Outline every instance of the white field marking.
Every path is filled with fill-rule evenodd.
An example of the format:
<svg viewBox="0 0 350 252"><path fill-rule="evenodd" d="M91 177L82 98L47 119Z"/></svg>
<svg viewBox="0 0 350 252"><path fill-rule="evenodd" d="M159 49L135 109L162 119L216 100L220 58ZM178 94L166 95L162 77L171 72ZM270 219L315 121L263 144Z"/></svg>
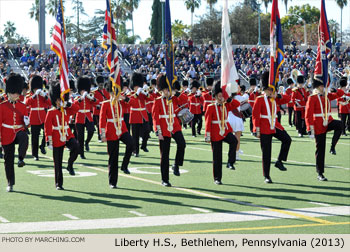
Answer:
<svg viewBox="0 0 350 252"><path fill-rule="evenodd" d="M309 202L309 203L317 205L326 206L332 206L330 205L325 203L313 202Z"/></svg>
<svg viewBox="0 0 350 252"><path fill-rule="evenodd" d="M27 170L27 172L40 177L53 177L55 176L53 168L49 170ZM76 178L92 176L97 176L97 173L87 172L82 172L76 171L74 176L69 175L69 172L65 170L63 170L63 177L66 178Z"/></svg>
<svg viewBox="0 0 350 252"><path fill-rule="evenodd" d="M61 214L64 216L70 219L75 220L79 220L79 218L70 214Z"/></svg>
<svg viewBox="0 0 350 252"><path fill-rule="evenodd" d="M193 207L194 208L190 208L192 209L196 211L197 211L205 213L210 213L211 211L206 209Z"/></svg>
<svg viewBox="0 0 350 252"><path fill-rule="evenodd" d="M146 174L157 175L162 174L159 172L154 172L142 170L142 169L151 170L156 170L160 171L160 167L158 166L149 166L147 167L132 167L128 168L131 173L134 174ZM179 170L181 174L189 172L187 171L189 170L182 169Z"/></svg>
<svg viewBox="0 0 350 252"><path fill-rule="evenodd" d="M11 222L6 219L0 216L0 222L4 223L8 223Z"/></svg>
<svg viewBox="0 0 350 252"><path fill-rule="evenodd" d="M268 210L259 210L257 211L248 211L224 213L206 213L192 214L174 215L156 216L134 217L121 218L103 219L77 220L38 222L6 223L0 223L0 233L19 233L42 232L78 230L112 229L123 228L146 227L167 226L191 224L216 223L228 223L278 219L296 219L296 216L288 215L283 213L267 211ZM350 206L337 206L335 207L301 208L302 209L289 209L288 211L314 217L325 217L342 215L349 216L350 214Z"/></svg>
<svg viewBox="0 0 350 252"><path fill-rule="evenodd" d="M135 211L129 211L129 213L134 214L138 216L143 217L147 216L148 215Z"/></svg>

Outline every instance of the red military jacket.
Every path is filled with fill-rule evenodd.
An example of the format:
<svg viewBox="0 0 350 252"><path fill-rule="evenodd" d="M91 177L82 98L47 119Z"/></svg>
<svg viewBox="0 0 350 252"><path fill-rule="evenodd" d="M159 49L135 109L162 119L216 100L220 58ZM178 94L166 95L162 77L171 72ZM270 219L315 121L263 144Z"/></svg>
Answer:
<svg viewBox="0 0 350 252"><path fill-rule="evenodd" d="M34 99L32 95L26 99L26 104L29 108L30 114L29 113L30 123L32 125L40 125L44 123L45 121L47 108L51 106L51 102L49 98L47 97L48 96L44 97L40 95L37 95Z"/></svg>
<svg viewBox="0 0 350 252"><path fill-rule="evenodd" d="M174 98L176 97L177 101L178 109L180 111L185 108L188 108L189 106L188 99L188 95L186 93L182 92L178 97L175 96Z"/></svg>
<svg viewBox="0 0 350 252"><path fill-rule="evenodd" d="M273 134L277 131L274 129L277 128L281 130L285 130L284 129L280 123L276 120L277 118L277 108L281 101L282 103L284 99L288 99L288 97L284 96L280 99L276 98L275 103L274 114L273 116L274 120L272 120L272 107L271 98L270 98L265 95L260 95L255 101L254 106L252 112L252 118L254 127L253 130L255 133L258 126L260 129L260 133L263 134Z"/></svg>
<svg viewBox="0 0 350 252"><path fill-rule="evenodd" d="M282 105L288 103L290 101L290 97L287 95L281 95L283 96L279 99L276 99L276 101L278 106L277 107L277 112L279 112L281 110L280 105Z"/></svg>
<svg viewBox="0 0 350 252"><path fill-rule="evenodd" d="M145 104L146 102L147 96L141 93L140 94L139 96L136 96L135 92L134 94L130 96L129 104L130 106L130 124L144 123L143 122L144 119L147 123L148 121L148 117Z"/></svg>
<svg viewBox="0 0 350 252"><path fill-rule="evenodd" d="M99 90L95 91L94 96L98 101L98 105L97 103L93 108L93 115L99 115L100 113L101 106L103 101L111 99L109 93L105 90L107 89L101 89L103 90L97 89Z"/></svg>
<svg viewBox="0 0 350 252"><path fill-rule="evenodd" d="M331 115L331 105L330 101L338 98L344 95L344 90L338 89L337 93L328 93L327 106L328 121L324 119L325 113L325 99L324 95L321 95L316 93L310 96L307 103L306 108L305 120L308 131L312 130L310 126L314 126L315 135L323 134L327 132L327 126L333 119Z"/></svg>
<svg viewBox="0 0 350 252"><path fill-rule="evenodd" d="M45 121L44 125L44 129L46 138L46 141L48 141L50 135L52 137L53 147L60 147L65 145L67 140L68 142L71 138L75 138L69 127L69 120L70 116L75 114L78 111L79 107L78 105L74 103L71 107L67 108L64 109L64 132L65 132L64 136L63 136L62 131L62 114L61 110L54 107L48 110ZM65 137L65 141L62 141L62 137L64 137Z"/></svg>
<svg viewBox="0 0 350 252"><path fill-rule="evenodd" d="M84 124L85 124L85 118L86 118L91 122L93 121L92 116L91 110L93 106L98 104L100 102L96 99L93 101L85 97L84 99L82 98L77 98L74 103L74 104L78 105L79 110L77 112L75 119L75 123Z"/></svg>
<svg viewBox="0 0 350 252"><path fill-rule="evenodd" d="M251 92L249 95L248 102L252 108L254 105L254 103L256 99L260 94L259 92Z"/></svg>
<svg viewBox="0 0 350 252"><path fill-rule="evenodd" d="M102 103L101 111L100 116L99 122L100 128L100 132L105 131L105 133L107 141L115 141L119 139L124 133L128 131L126 125L124 121L124 115L127 105L124 101L120 101L115 105L118 107L113 107L112 101L111 100L107 100ZM119 121L121 124L120 132L117 132L118 127L117 116L117 112L116 108L118 108L119 117Z"/></svg>
<svg viewBox="0 0 350 252"><path fill-rule="evenodd" d="M212 96L212 92L210 91L208 91L204 93L203 96L204 104L203 108L204 112L206 111L208 106L213 103L215 102L215 98Z"/></svg>
<svg viewBox="0 0 350 252"><path fill-rule="evenodd" d="M152 114L154 129L156 132L158 127L159 126L161 130L164 137L171 137L171 135L177 133L175 132L181 131L181 126L175 112L176 111L178 106L177 103L177 99L173 99L172 102L172 106L171 119L170 121L169 106L167 103L166 97L163 97L163 96L156 99L153 107ZM171 127L171 123L172 125L172 130Z"/></svg>
<svg viewBox="0 0 350 252"><path fill-rule="evenodd" d="M227 120L228 120L228 112L233 110L239 107L240 106L240 102L234 99L229 103L225 103L225 107L224 122L225 126L223 130L223 134L220 134L221 125L222 113L223 106L218 104L215 102L208 106L206 111L205 114L205 133L207 137L209 132L210 134L211 141L220 141L224 139L230 131L232 133L232 129L230 125Z"/></svg>
<svg viewBox="0 0 350 252"><path fill-rule="evenodd" d="M293 94L292 88L288 87L285 92L285 94L289 96L289 102L287 103L287 107L294 107L294 104L292 98L292 92Z"/></svg>
<svg viewBox="0 0 350 252"><path fill-rule="evenodd" d="M27 109L25 104L19 101L13 103L9 101L5 101L0 104L0 120L1 134L0 136L2 145L7 145L12 143L15 139L17 132L21 131L25 131L24 119L23 118L28 115L27 113Z"/></svg>
<svg viewBox="0 0 350 252"><path fill-rule="evenodd" d="M341 97L337 99L337 101L339 105L339 113L342 114L350 114L350 102L348 101L346 101L345 96L350 96L350 93L345 93L344 96Z"/></svg>
<svg viewBox="0 0 350 252"><path fill-rule="evenodd" d="M308 94L304 88L294 88L292 94L292 101L294 104L294 110L297 111L304 111L305 109L306 103L308 99Z"/></svg>
<svg viewBox="0 0 350 252"><path fill-rule="evenodd" d="M152 111L155 99L159 96L154 92L151 93L149 93L149 97L146 100L145 104L147 112L148 113L152 113Z"/></svg>
<svg viewBox="0 0 350 252"><path fill-rule="evenodd" d="M189 109L192 114L202 114L201 106L203 106L204 100L202 96L199 96L199 97L192 93L188 96L189 104L190 109Z"/></svg>

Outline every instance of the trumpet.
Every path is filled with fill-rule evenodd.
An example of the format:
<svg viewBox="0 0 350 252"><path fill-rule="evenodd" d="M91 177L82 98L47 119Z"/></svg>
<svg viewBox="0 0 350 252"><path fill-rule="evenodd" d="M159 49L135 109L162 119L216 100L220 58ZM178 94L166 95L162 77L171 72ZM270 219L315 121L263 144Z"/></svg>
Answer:
<svg viewBox="0 0 350 252"><path fill-rule="evenodd" d="M290 76L294 83L297 84L297 77L301 75L302 75L300 71L297 69L293 69L291 72L291 76Z"/></svg>

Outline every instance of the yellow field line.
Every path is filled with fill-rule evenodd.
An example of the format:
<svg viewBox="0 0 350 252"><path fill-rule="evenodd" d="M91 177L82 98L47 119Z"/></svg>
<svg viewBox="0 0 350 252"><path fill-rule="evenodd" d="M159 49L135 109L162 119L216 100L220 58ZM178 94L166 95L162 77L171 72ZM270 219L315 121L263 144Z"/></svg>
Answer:
<svg viewBox="0 0 350 252"><path fill-rule="evenodd" d="M325 220L318 218L307 216L301 214L288 211L276 209L268 209L268 208L265 210L274 211L272 212L277 212L293 216L300 218L305 219L316 222L324 224L333 224L336 222L333 222Z"/></svg>
<svg viewBox="0 0 350 252"><path fill-rule="evenodd" d="M203 230L183 231L172 232L160 233L157 234L188 234L207 233L223 232L236 231L247 231L258 230L279 229L289 228L310 227L330 226L339 225L349 225L350 223L350 222L341 222L335 223L337 222L333 222L329 223L320 223L308 224L290 225L274 226L254 227L233 228L223 229L213 229Z"/></svg>

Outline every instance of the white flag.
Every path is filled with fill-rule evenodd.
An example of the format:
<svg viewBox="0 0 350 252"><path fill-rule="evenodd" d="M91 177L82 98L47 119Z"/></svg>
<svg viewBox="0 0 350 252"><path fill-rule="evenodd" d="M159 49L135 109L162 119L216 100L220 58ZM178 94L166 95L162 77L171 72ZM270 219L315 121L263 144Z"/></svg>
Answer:
<svg viewBox="0 0 350 252"><path fill-rule="evenodd" d="M225 98L228 98L233 93L237 92L238 88L237 87L237 81L239 78L233 59L232 50L231 36L229 19L228 12L228 0L224 0L224 4L222 18L222 27L221 46L222 50L221 61L221 85Z"/></svg>

